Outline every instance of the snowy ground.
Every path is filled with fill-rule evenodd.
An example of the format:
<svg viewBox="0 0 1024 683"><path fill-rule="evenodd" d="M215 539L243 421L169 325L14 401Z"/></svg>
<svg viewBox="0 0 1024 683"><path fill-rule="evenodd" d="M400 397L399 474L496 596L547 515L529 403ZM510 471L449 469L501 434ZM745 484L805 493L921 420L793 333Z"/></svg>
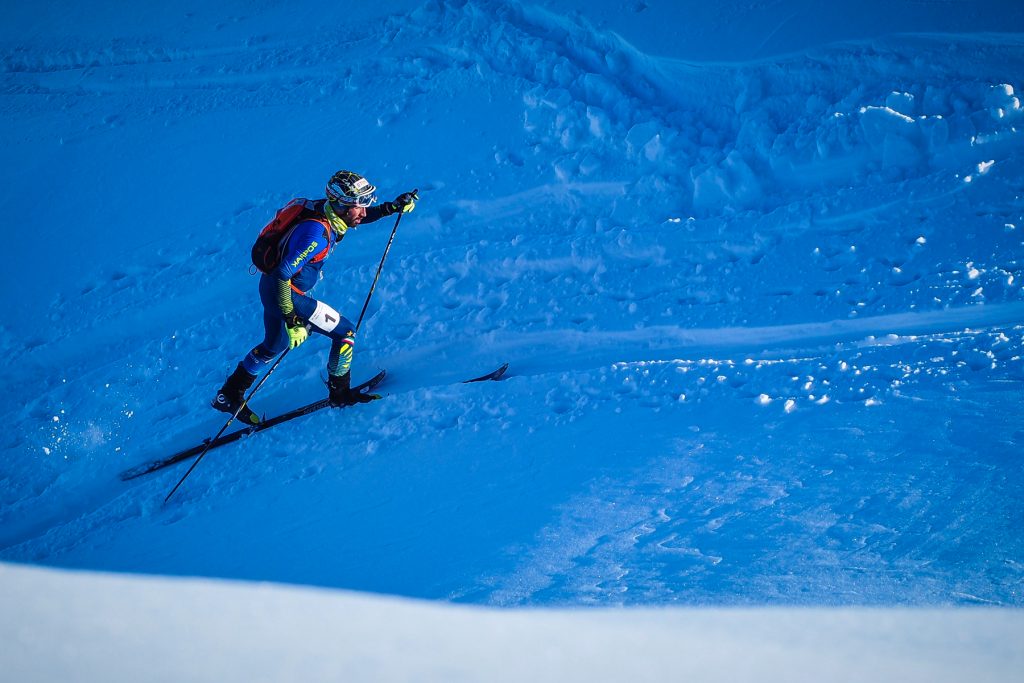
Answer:
<svg viewBox="0 0 1024 683"><path fill-rule="evenodd" d="M1007 635L1024 629L1024 611L991 609L776 609L494 610L308 588L190 579L162 579L58 572L0 565L0 584L8 591L7 608L17 618L0 621L5 679L25 683L60 680L145 681L247 681L318 680L401 681L667 681L861 681L997 682L1013 680L1024 664L1024 649ZM41 622L51 627L39 638Z"/></svg>
<svg viewBox="0 0 1024 683"><path fill-rule="evenodd" d="M3 233L11 260L0 276L11 312L0 326L0 383L0 558L7 562L120 572L273 581L491 606L1004 606L1024 606L1024 413L1021 409L1024 339L1023 7L1004 2L720 2L566 2L540 6L482 0L389 3L381 8L247 3L16 7L0 32ZM356 346L356 378L387 367L386 401L315 415L210 454L168 506L160 504L182 469L124 483L118 472L201 441L223 423L206 405L217 385L261 334L254 279L245 271L253 234L291 196L320 196L325 179L342 166L363 172L390 197L417 186L424 199L402 225ZM332 257L316 295L356 317L390 230L389 221L356 230ZM327 344L315 339L290 355L253 404L270 415L319 398ZM993 626L1020 655L1021 624L995 610ZM512 370L501 383L460 384L508 360ZM61 584L61 573L24 580Z"/></svg>

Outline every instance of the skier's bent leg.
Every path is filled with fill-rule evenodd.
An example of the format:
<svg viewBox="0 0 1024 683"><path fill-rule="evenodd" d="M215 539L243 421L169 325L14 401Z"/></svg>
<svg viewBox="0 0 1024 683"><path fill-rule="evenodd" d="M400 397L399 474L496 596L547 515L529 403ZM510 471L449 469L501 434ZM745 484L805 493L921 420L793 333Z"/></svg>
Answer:
<svg viewBox="0 0 1024 683"><path fill-rule="evenodd" d="M254 375L259 375L272 362L279 352L267 348L263 342L251 350L242 361L242 365L249 374Z"/></svg>
<svg viewBox="0 0 1024 683"><path fill-rule="evenodd" d="M264 309L263 318L265 333L263 341L251 350L243 360L242 365L250 374L257 375L261 374L277 356L288 347L289 341L287 332L282 315L276 307L276 303L268 306L264 301Z"/></svg>
<svg viewBox="0 0 1024 683"><path fill-rule="evenodd" d="M333 377L341 377L349 372L353 355L355 328L351 321L328 305L318 300L297 298L295 302L296 310L302 318L308 320L313 331L329 337L333 341L327 364L328 374Z"/></svg>
<svg viewBox="0 0 1024 683"><path fill-rule="evenodd" d="M295 302L296 312L310 323L315 331L330 337L335 340L354 335L354 326L350 320L322 301L307 299L308 300Z"/></svg>
<svg viewBox="0 0 1024 683"><path fill-rule="evenodd" d="M327 366L328 374L335 377L347 374L350 370L354 346L354 339L351 335L340 339L334 339L332 345L329 355Z"/></svg>

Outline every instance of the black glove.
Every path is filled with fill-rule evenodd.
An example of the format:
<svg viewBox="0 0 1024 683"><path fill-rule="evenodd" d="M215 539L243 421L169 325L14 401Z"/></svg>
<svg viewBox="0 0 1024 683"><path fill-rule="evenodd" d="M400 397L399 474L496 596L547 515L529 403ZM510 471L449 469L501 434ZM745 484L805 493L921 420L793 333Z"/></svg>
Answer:
<svg viewBox="0 0 1024 683"><path fill-rule="evenodd" d="M396 212L400 211L406 213L413 211L417 200L419 199L418 194L418 189L414 189L413 191L404 193L395 198L395 199L392 203Z"/></svg>

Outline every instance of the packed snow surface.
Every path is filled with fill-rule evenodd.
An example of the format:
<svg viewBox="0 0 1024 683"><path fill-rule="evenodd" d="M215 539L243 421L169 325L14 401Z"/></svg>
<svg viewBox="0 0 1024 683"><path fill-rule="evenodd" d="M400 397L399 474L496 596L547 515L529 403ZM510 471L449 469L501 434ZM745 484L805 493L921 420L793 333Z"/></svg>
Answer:
<svg viewBox="0 0 1024 683"><path fill-rule="evenodd" d="M889 610L869 608L808 609L800 608L577 610L502 610L441 604L333 590L203 579L177 579L72 573L0 564L0 589L14 618L0 621L2 679L30 683L60 680L119 682L326 681L551 681L779 681L859 681L998 682L1011 680L1024 664L1024 650L1006 635L1024 629L1024 611L989 608ZM48 625L40 638L39 624Z"/></svg>
<svg viewBox="0 0 1024 683"><path fill-rule="evenodd" d="M656 606L887 607L1024 606L1024 413L1021 408L1024 343L1024 108L1024 5L1006 2L619 1L524 4L491 0L412 0L390 3L130 3L119 0L99 5L56 3L10 7L0 32L0 113L5 254L0 459L0 560L62 568L279 582L497 607ZM289 198L322 196L325 180L340 167L360 171L376 184L382 201L417 187L422 201L402 221L358 338L353 371L358 381L386 367L385 400L350 409L322 411L210 453L166 506L162 502L185 466L122 483L119 472L199 443L225 422L208 404L227 374L262 335L261 310L247 255L255 234ZM393 225L386 220L353 230L327 263L315 296L357 318ZM316 337L289 355L252 401L268 417L323 397L327 342ZM511 370L501 382L462 384L506 362ZM159 584L163 601L180 584Z"/></svg>

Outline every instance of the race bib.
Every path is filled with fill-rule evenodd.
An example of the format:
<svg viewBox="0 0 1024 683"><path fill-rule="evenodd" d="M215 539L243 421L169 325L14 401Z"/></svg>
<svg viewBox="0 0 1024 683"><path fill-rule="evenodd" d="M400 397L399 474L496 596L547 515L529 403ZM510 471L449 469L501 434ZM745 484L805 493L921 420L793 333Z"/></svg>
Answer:
<svg viewBox="0 0 1024 683"><path fill-rule="evenodd" d="M337 327L343 317L334 309L318 300L315 309L309 318L309 322L320 330L326 333L330 333Z"/></svg>

